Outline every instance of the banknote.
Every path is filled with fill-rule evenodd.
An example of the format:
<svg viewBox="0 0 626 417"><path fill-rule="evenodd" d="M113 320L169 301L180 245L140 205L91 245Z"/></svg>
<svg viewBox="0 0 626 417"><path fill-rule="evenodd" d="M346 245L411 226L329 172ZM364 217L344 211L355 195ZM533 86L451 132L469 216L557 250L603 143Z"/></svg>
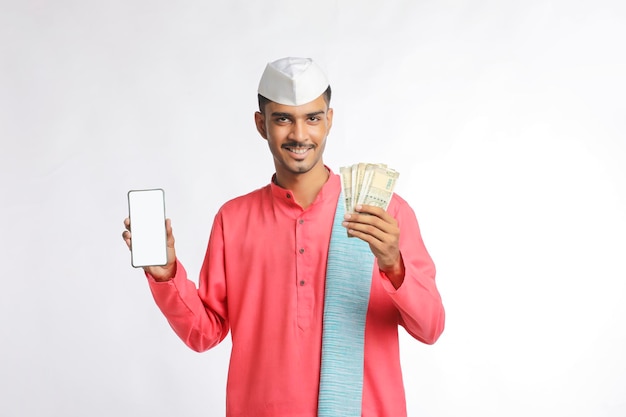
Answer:
<svg viewBox="0 0 626 417"><path fill-rule="evenodd" d="M347 213L355 211L355 206L359 204L370 205L380 207L386 210L392 197L395 186L399 176L398 172L381 163L357 163L350 166L342 167L340 169L341 182L344 195L344 208Z"/></svg>

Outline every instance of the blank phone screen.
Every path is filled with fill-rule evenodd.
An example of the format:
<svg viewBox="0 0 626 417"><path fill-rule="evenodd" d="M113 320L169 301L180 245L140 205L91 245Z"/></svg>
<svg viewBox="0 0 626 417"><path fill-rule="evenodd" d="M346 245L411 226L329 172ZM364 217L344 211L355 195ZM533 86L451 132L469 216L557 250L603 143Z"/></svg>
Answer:
<svg viewBox="0 0 626 417"><path fill-rule="evenodd" d="M164 191L161 189L151 189L149 190L132 190L128 192L128 200L131 235L131 263L133 267L154 266L159 266L167 264L167 248L165 222L165 210Z"/></svg>

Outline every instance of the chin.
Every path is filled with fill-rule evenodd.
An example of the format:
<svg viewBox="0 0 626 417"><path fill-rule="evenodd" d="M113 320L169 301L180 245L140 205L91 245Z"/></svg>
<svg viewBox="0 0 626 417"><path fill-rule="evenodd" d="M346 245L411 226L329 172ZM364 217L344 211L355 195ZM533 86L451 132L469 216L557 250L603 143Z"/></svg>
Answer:
<svg viewBox="0 0 626 417"><path fill-rule="evenodd" d="M298 167L293 168L295 169L290 169L290 171L297 174L301 174L310 172L313 167L307 166L302 166Z"/></svg>
<svg viewBox="0 0 626 417"><path fill-rule="evenodd" d="M291 174L296 175L306 174L317 169L318 165L323 165L319 160L315 161L306 160L300 161L293 161L295 160L285 161L283 160L281 164L283 170ZM278 165L276 168L278 169Z"/></svg>

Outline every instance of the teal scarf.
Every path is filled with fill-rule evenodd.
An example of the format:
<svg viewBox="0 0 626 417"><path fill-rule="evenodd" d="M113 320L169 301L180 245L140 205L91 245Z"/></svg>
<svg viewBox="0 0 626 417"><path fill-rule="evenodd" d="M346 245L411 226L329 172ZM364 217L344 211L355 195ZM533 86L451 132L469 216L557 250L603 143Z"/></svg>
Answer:
<svg viewBox="0 0 626 417"><path fill-rule="evenodd" d="M318 401L318 417L361 417L363 378L365 321L369 300L374 257L367 243L357 238L349 238L342 224L344 217L343 193L337 205L330 242L326 277L323 324L322 347L322 357L320 377L320 389Z"/></svg>

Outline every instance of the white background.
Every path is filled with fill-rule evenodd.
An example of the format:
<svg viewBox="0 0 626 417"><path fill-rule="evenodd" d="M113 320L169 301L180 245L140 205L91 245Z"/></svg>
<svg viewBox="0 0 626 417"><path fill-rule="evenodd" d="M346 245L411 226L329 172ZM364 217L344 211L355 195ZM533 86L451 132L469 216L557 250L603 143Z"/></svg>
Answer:
<svg viewBox="0 0 626 417"><path fill-rule="evenodd" d="M385 162L401 172L397 190L414 207L428 247L438 267L438 283L447 311L447 330L433 347L402 336L402 356L410 416L625 416L626 412L626 114L626 7L622 1L361 1L174 1L152 0L72 1L0 0L0 197L2 285L0 291L0 413L4 416L223 416L229 340L207 353L195 354L175 336L153 302L141 270L134 270L121 236L128 189L163 186L177 241L177 251L192 278L197 277L215 211L227 200L268 183L273 172L272 158L253 125L257 82L267 62L288 55L314 57L328 72L334 91L335 122L326 151L326 163L334 169L359 161Z"/></svg>

